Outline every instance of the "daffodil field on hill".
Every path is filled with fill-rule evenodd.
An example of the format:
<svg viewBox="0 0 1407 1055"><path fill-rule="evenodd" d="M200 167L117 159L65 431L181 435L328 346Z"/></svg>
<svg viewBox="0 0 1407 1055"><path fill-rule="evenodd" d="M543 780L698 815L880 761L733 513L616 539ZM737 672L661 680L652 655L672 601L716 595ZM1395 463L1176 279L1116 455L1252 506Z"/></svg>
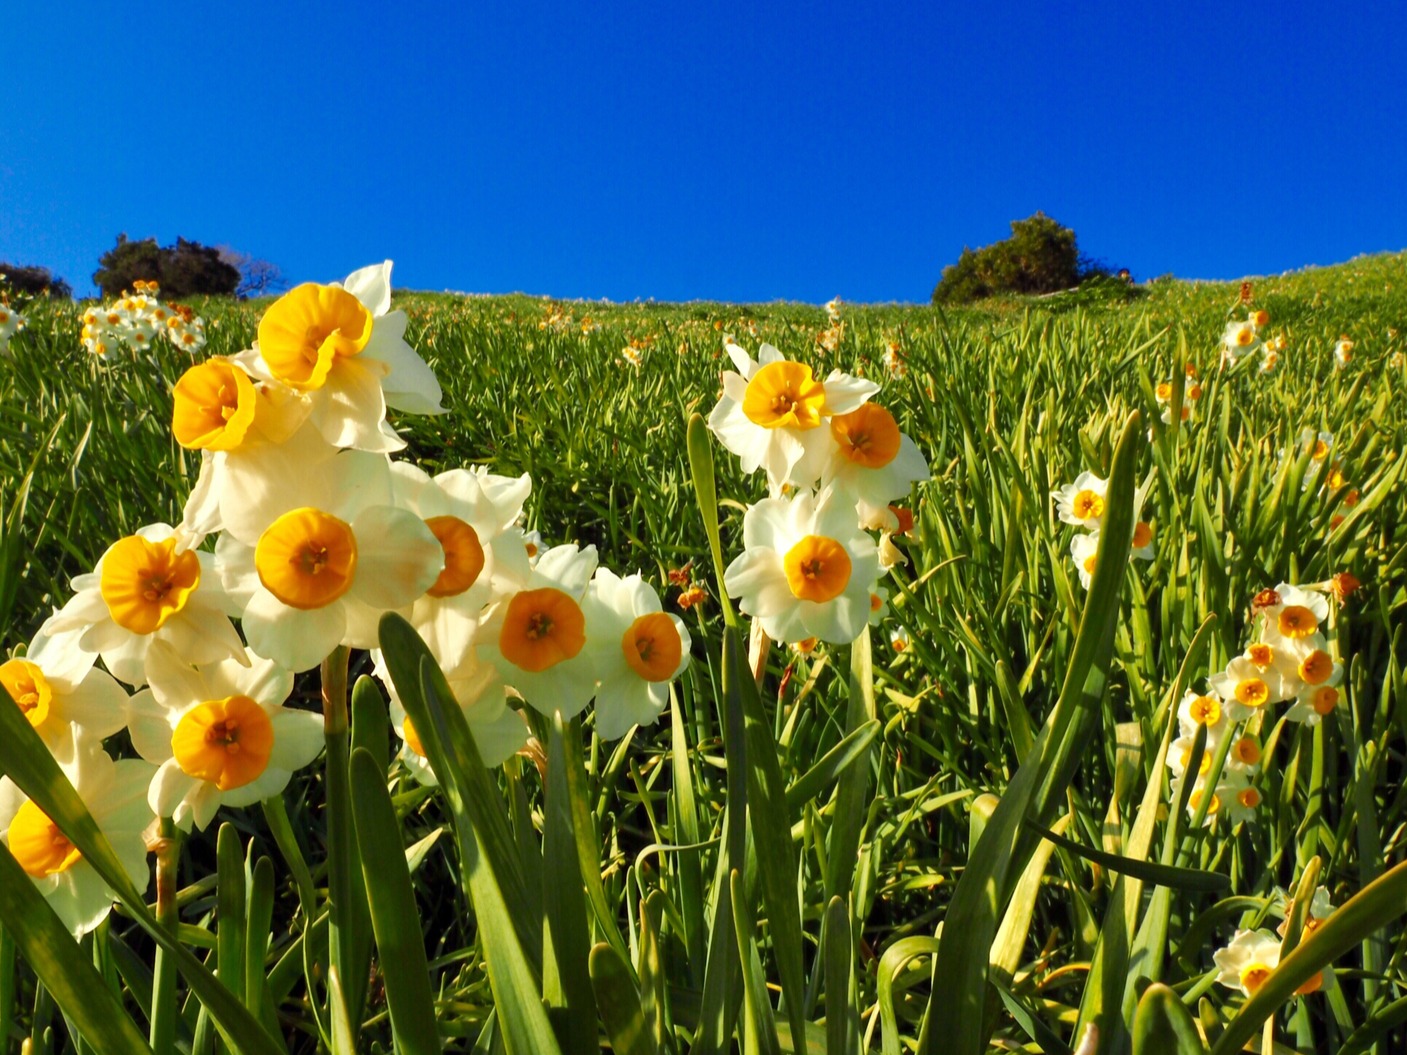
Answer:
<svg viewBox="0 0 1407 1055"><path fill-rule="evenodd" d="M0 296L0 1042L23 1052L503 1052L518 1055L781 1053L1391 1053L1407 1049L1407 800L1403 794L1407 681L1407 258L1397 254L1245 284L1111 285L946 314L930 307L596 303L392 292L389 261L257 302L169 303L154 285L78 306Z"/></svg>

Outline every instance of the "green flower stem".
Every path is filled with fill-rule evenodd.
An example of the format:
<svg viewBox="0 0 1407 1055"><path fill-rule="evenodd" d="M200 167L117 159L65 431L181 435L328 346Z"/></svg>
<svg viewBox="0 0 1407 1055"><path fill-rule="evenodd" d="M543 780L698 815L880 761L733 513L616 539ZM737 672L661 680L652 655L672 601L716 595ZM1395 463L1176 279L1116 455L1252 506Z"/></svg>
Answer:
<svg viewBox="0 0 1407 1055"><path fill-rule="evenodd" d="M173 957L159 946L155 957L149 1040L155 1055L167 1055L174 1052L175 1024L179 1009L175 988L176 966ZM159 820L159 838L156 848L156 915L158 921L174 938L178 931L179 909L177 898L179 861L181 842L180 834L168 816Z"/></svg>

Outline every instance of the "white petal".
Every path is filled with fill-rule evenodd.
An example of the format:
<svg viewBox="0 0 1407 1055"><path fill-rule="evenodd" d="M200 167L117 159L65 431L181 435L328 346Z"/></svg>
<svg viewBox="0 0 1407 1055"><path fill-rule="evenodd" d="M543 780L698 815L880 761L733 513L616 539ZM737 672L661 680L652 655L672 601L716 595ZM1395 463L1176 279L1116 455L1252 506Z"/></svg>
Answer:
<svg viewBox="0 0 1407 1055"><path fill-rule="evenodd" d="M356 575L348 596L374 608L385 610L410 605L434 584L444 564L444 549L423 521L416 514L389 506L368 507L352 523L358 550Z"/></svg>
<svg viewBox="0 0 1407 1055"><path fill-rule="evenodd" d="M374 317L384 315L389 309L391 301L391 286L390 279L393 261L386 260L379 264L368 265L353 272L342 283L343 287L360 301Z"/></svg>
<svg viewBox="0 0 1407 1055"><path fill-rule="evenodd" d="M275 734L269 764L291 772L296 771L311 763L321 751L324 745L323 719L321 714L279 706L270 716Z"/></svg>
<svg viewBox="0 0 1407 1055"><path fill-rule="evenodd" d="M295 673L314 668L342 642L346 625L344 606L336 601L319 609L303 611L286 606L265 590L261 590L254 596L244 614L242 625L251 649L261 656L274 660Z"/></svg>

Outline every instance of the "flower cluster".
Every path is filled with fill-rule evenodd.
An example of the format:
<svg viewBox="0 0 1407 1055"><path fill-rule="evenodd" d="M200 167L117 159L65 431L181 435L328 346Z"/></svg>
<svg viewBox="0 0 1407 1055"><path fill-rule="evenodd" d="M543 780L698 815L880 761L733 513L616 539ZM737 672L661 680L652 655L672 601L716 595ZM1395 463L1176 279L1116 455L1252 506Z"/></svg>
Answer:
<svg viewBox="0 0 1407 1055"><path fill-rule="evenodd" d="M1107 511L1106 495L1108 482L1088 470L1078 475L1073 483L1051 493L1056 502L1057 514L1062 522L1084 529L1084 533L1076 535L1071 541L1070 550L1083 587L1088 589L1096 566L1101 530ZM1146 520L1138 519L1135 525L1131 546L1131 556L1151 562L1155 557L1154 529ZM1136 491L1135 510L1141 510L1146 494L1146 487Z"/></svg>
<svg viewBox="0 0 1407 1055"><path fill-rule="evenodd" d="M380 615L397 610L413 624L439 661L489 764L498 764L526 743L528 728L511 701L572 717L597 696L596 731L610 739L657 718L690 655L690 636L638 574L622 578L598 566L594 547L546 548L519 525L532 481L457 468L434 476L389 456L405 444L387 420L387 407L413 413L442 413L440 387L431 369L403 339L407 317L391 309L390 262L359 270L338 285L301 284L267 308L254 347L231 357L212 357L187 369L174 387L172 425L176 440L202 461L180 525L152 524L112 544L25 650L0 666L0 681L73 781L140 886L146 883L144 831L159 817L182 829L206 827L221 806L246 806L281 793L294 772L314 760L323 745L323 717L288 705L296 673L316 667L341 647L375 649ZM93 927L107 912L112 895L43 814L7 781L0 781L0 835L77 935ZM421 742L385 678L408 769L429 780ZM101 743L125 727L141 760L111 761Z"/></svg>
<svg viewBox="0 0 1407 1055"><path fill-rule="evenodd" d="M835 371L820 381L809 365L786 359L774 346L762 344L756 361L730 340L724 348L737 369L723 374L723 394L709 417L709 426L726 448L739 457L744 472L766 471L770 497L749 507L743 522L744 550L725 571L724 585L746 614L756 617L769 638L791 644L814 638L833 643L853 642L884 602L877 590L880 571L903 559L890 537L912 526L912 519L892 505L930 475L926 460L889 411L870 399L879 391L877 384ZM868 532L881 532L878 543Z"/></svg>
<svg viewBox="0 0 1407 1055"><path fill-rule="evenodd" d="M206 344L204 320L188 306L160 301L158 283L135 280L133 292L125 293L111 305L90 307L83 314L82 343L89 352L104 358L122 345L139 352L148 349L162 335L176 347L193 355L202 350Z"/></svg>
<svg viewBox="0 0 1407 1055"><path fill-rule="evenodd" d="M1322 629L1328 618L1330 606L1323 590L1334 590L1333 581L1309 589L1283 583L1257 594L1251 605L1258 629L1244 651L1207 680L1206 692L1187 691L1178 708L1180 738L1173 742L1166 762L1174 775L1174 794L1178 794L1188 771L1199 725L1206 728L1205 749L1196 770L1188 802L1189 809L1196 812L1206 798L1205 820L1209 824L1224 812L1235 822L1254 820L1263 797L1253 782L1263 759L1258 735L1272 704L1291 702L1284 718L1313 727L1335 711L1341 700L1342 664L1335 659Z"/></svg>
<svg viewBox="0 0 1407 1055"><path fill-rule="evenodd" d="M1178 420L1185 422L1191 420L1193 408L1203 395L1202 385L1196 380L1197 372L1195 364L1188 362L1185 367L1187 381L1183 390L1183 399ZM1164 425L1172 424L1172 402L1174 391L1173 381L1162 381L1155 388L1155 399L1162 408L1161 420Z"/></svg>
<svg viewBox="0 0 1407 1055"><path fill-rule="evenodd" d="M1264 331L1270 320L1268 311L1262 309L1251 311L1245 319L1232 319L1227 323L1222 335L1221 344L1222 361L1224 365L1230 366L1263 349L1265 345Z"/></svg>
<svg viewBox="0 0 1407 1055"><path fill-rule="evenodd" d="M1282 924L1277 935L1265 930L1238 930L1230 943L1214 953L1213 959L1218 971L1215 981L1229 988L1240 990L1248 999L1264 984L1279 966L1282 940L1288 925ZM1327 888L1319 886L1315 891L1304 921L1304 932L1311 933L1333 914L1334 910ZM1296 995L1308 995L1324 989L1332 978L1331 968L1325 968L1295 990ZM1292 910L1293 902L1288 900L1285 907L1286 915Z"/></svg>

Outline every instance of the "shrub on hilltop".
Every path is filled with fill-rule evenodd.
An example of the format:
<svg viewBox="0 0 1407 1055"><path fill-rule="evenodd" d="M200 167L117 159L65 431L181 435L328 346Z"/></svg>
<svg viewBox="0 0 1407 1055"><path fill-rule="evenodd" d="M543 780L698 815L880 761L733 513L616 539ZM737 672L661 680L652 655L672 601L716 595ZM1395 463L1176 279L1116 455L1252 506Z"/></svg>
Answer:
<svg viewBox="0 0 1407 1055"><path fill-rule="evenodd" d="M239 270L221 259L218 249L178 237L174 246L160 247L154 238L132 241L124 234L119 235L115 246L101 257L93 281L108 298L132 288L136 280L157 282L165 296L179 299L194 295L233 295L241 279Z"/></svg>
<svg viewBox="0 0 1407 1055"><path fill-rule="evenodd" d="M46 296L52 299L68 300L72 298L72 288L66 281L53 275L49 267L18 265L0 262L0 279L10 291L32 296Z"/></svg>
<svg viewBox="0 0 1407 1055"><path fill-rule="evenodd" d="M933 302L939 304L964 304L998 294L1045 294L1074 288L1086 279L1108 274L1106 267L1081 255L1077 245L1075 232L1039 211L1030 218L1011 222L1012 237L977 250L965 247L957 262L945 268L932 296Z"/></svg>

